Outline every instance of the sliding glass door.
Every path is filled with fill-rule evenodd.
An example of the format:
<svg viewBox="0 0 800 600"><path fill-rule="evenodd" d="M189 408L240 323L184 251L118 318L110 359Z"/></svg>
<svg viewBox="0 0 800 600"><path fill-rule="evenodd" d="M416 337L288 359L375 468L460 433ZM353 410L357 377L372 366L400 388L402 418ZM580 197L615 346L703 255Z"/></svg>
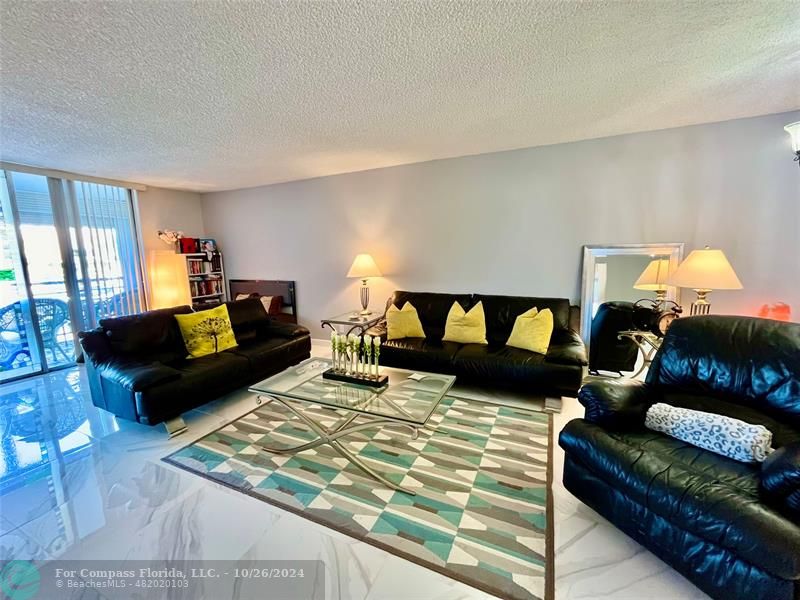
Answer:
<svg viewBox="0 0 800 600"><path fill-rule="evenodd" d="M35 174L5 171L2 175L2 254L0 258L0 381L74 364L79 353L76 332L94 327L104 317L134 313L142 310L142 279L130 191L121 187L47 177Z"/></svg>
<svg viewBox="0 0 800 600"><path fill-rule="evenodd" d="M39 373L42 369L42 362L39 352L41 345L37 339L37 332L32 310L33 304L29 300L30 293L19 244L20 237L14 208L9 197L5 174L0 170L0 381L21 376Z"/></svg>

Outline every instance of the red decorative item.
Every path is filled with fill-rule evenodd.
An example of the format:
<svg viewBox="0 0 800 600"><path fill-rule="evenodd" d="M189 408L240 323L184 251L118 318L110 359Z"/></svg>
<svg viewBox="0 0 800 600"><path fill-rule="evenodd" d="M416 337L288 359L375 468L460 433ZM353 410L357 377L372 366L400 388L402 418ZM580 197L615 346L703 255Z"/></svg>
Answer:
<svg viewBox="0 0 800 600"><path fill-rule="evenodd" d="M180 252L184 254L190 254L199 252L198 247L198 239L194 238L190 238L184 237L179 240L180 244Z"/></svg>
<svg viewBox="0 0 800 600"><path fill-rule="evenodd" d="M768 318L781 321L790 321L791 317L791 307L785 303L777 303L769 305L767 304L762 305L758 312L758 316L764 318Z"/></svg>

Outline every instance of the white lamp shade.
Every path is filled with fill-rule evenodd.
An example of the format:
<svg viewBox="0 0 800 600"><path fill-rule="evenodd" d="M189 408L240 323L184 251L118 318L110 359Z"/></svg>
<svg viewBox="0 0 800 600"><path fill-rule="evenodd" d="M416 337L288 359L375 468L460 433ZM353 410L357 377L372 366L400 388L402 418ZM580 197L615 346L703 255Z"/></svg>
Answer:
<svg viewBox="0 0 800 600"><path fill-rule="evenodd" d="M192 303L187 270L186 260L183 255L167 251L153 251L149 253L148 269L150 284L150 309L168 308Z"/></svg>
<svg viewBox="0 0 800 600"><path fill-rule="evenodd" d="M707 248L692 251L667 281L671 285L686 288L711 290L720 289L739 289L743 287L735 272L724 254L721 250Z"/></svg>
<svg viewBox="0 0 800 600"><path fill-rule="evenodd" d="M785 126L784 129L788 132L791 137L792 149L795 153L800 152L800 121L798 121Z"/></svg>
<svg viewBox="0 0 800 600"><path fill-rule="evenodd" d="M380 277L382 274L371 255L364 253L356 256L347 274L347 278L356 278L363 279L371 277Z"/></svg>
<svg viewBox="0 0 800 600"><path fill-rule="evenodd" d="M649 291L662 291L667 289L667 282L669 271L670 260L661 258L651 261L633 285L634 289Z"/></svg>

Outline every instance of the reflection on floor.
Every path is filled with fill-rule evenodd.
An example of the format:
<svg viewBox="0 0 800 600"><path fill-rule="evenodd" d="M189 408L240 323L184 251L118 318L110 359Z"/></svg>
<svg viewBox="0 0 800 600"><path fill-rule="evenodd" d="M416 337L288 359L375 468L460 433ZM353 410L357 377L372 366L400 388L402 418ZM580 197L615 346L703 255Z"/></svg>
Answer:
<svg viewBox="0 0 800 600"><path fill-rule="evenodd" d="M0 462L0 559L238 559L243 558L322 559L326 566L326 599L458 599L489 598L486 594L326 528L163 463L158 459L253 408L254 396L242 390L185 415L190 432L169 440L163 430L126 422L93 407L82 368L75 368L1 386L0 399L3 435ZM556 544L556 597L561 598L705 598L682 577L569 495L559 483L563 454L555 447L554 481ZM554 418L556 433L570 419L583 413L576 401L565 398L563 412Z"/></svg>

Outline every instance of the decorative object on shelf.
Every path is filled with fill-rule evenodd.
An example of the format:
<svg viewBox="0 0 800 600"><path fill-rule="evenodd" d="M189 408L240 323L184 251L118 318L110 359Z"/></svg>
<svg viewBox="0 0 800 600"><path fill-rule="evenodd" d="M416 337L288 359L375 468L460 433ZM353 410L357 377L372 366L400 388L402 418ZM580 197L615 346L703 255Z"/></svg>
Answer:
<svg viewBox="0 0 800 600"><path fill-rule="evenodd" d="M198 242L199 249L198 251L206 254L209 260L212 260L212 255L216 254L218 250L216 242L214 239L199 239Z"/></svg>
<svg viewBox="0 0 800 600"><path fill-rule="evenodd" d="M178 241L184 237L183 231L170 230L169 228L164 230L158 230L157 233L158 237L167 244L174 246Z"/></svg>
<svg viewBox="0 0 800 600"><path fill-rule="evenodd" d="M656 294L656 303L661 304L665 302L668 290L667 281L669 273L669 266L670 262L669 258L658 257L651 261L633 285L634 289L645 291L654 291Z"/></svg>
<svg viewBox="0 0 800 600"><path fill-rule="evenodd" d="M741 283L723 251L705 246L704 250L693 250L668 280L668 284L684 288L691 288L696 292L697 298L691 305L690 315L704 315L710 313L710 303L707 298L708 294L714 289L728 290L743 289Z"/></svg>
<svg viewBox="0 0 800 600"><path fill-rule="evenodd" d="M180 253L185 254L192 254L200 252L199 248L198 239L189 237L182 237L178 240L179 242Z"/></svg>
<svg viewBox="0 0 800 600"><path fill-rule="evenodd" d="M800 165L800 121L798 121L793 123L789 124L784 127L785 131L788 132L791 138L792 149L795 154L794 161L798 162L799 167Z"/></svg>
<svg viewBox="0 0 800 600"><path fill-rule="evenodd" d="M150 251L148 258L148 270L150 282L150 290L148 308L153 309L168 308L192 303L189 279L187 271L187 262L183 256L170 251Z"/></svg>
<svg viewBox="0 0 800 600"><path fill-rule="evenodd" d="M331 335L332 359L332 367L323 373L323 378L373 387L382 387L388 384L388 376L380 374L378 362L380 343L380 338L367 336L363 338L355 334L341 335L334 332ZM372 359L374 355L374 370Z"/></svg>
<svg viewBox="0 0 800 600"><path fill-rule="evenodd" d="M375 277L381 277L382 274L374 260L370 254L363 253L356 256L347 274L347 278L357 278L362 280L362 286L360 289L360 297L362 309L361 314L368 315L372 313L368 310L369 298L369 289L367 284L368 278Z"/></svg>

